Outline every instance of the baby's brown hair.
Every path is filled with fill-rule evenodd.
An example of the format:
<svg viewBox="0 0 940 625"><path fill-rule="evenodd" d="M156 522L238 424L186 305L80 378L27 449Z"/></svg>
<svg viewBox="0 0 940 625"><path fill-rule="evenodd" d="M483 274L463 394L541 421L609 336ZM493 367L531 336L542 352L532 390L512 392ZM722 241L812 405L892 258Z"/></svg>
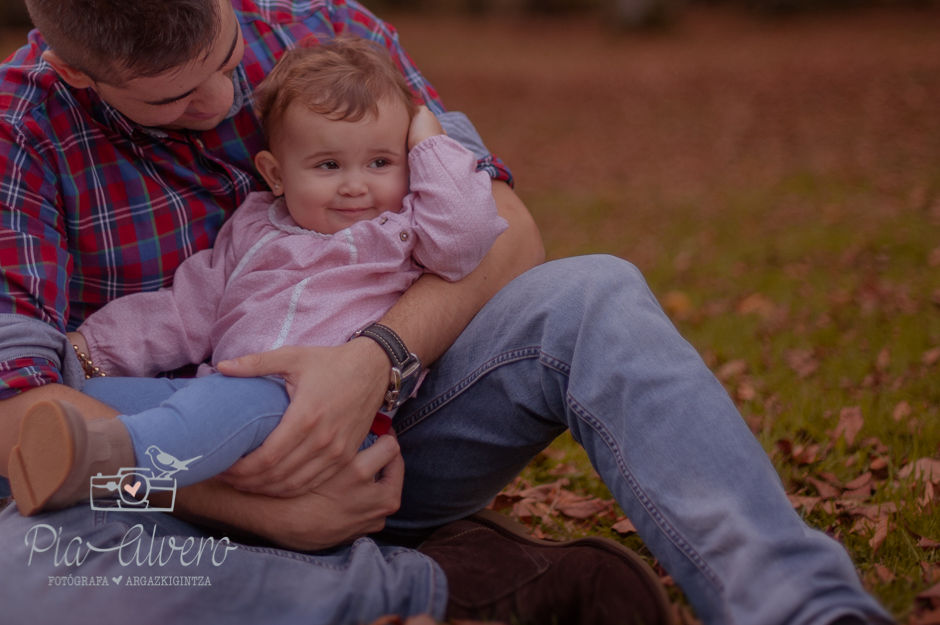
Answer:
<svg viewBox="0 0 940 625"><path fill-rule="evenodd" d="M399 99L405 106L410 118L414 116L418 107L404 77L386 50L371 41L351 36L342 36L327 42L304 44L286 52L255 92L254 98L266 140L270 144L282 122L286 112L292 104L299 102L312 111L335 120L358 121L367 115L378 116L378 103L385 98Z"/></svg>

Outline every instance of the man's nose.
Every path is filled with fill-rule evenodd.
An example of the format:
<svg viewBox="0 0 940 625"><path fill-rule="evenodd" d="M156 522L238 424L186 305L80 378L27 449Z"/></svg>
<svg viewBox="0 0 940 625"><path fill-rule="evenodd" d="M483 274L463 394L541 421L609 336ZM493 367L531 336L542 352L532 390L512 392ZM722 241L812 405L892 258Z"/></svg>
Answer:
<svg viewBox="0 0 940 625"><path fill-rule="evenodd" d="M217 114L230 109L234 101L234 86L231 76L219 71L197 89L195 96L189 106L189 111L201 114Z"/></svg>

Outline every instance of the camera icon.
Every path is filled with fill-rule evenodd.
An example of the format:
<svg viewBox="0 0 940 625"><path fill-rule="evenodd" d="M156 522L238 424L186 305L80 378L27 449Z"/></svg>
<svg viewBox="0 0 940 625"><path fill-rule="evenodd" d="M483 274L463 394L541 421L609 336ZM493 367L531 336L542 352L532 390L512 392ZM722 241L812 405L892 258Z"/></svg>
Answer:
<svg viewBox="0 0 940 625"><path fill-rule="evenodd" d="M104 476L100 473L90 478L90 490L91 510L112 510L116 508L128 511L151 512L172 512L175 504L177 484L176 479L165 477L154 477L151 468L121 468L116 475ZM151 494L168 491L171 495L168 507L159 505L150 501Z"/></svg>

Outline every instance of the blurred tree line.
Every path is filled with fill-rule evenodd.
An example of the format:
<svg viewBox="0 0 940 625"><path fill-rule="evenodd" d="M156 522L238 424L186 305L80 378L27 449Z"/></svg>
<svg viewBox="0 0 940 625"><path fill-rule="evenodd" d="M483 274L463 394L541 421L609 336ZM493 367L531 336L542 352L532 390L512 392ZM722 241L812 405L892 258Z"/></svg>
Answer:
<svg viewBox="0 0 940 625"><path fill-rule="evenodd" d="M771 14L779 14L823 8L851 9L857 7L875 5L927 5L940 3L940 0L359 0L373 10L392 9L474 14L495 13L556 13L570 11L583 11L605 12L615 24L625 27L638 27L667 23L678 16L685 5L690 3L707 4L719 3L744 5L750 9ZM30 27L30 22L23 0L0 0L0 27L15 28Z"/></svg>

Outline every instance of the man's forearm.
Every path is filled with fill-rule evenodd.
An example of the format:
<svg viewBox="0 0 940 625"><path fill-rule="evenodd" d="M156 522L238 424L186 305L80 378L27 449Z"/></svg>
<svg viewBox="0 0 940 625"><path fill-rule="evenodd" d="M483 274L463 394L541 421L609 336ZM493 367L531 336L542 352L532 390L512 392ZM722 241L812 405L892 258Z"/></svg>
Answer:
<svg viewBox="0 0 940 625"><path fill-rule="evenodd" d="M544 261L544 248L535 222L517 195L504 182L493 182L493 193L500 216L507 220L509 227L498 239L476 269L462 280L451 283L432 275L422 276L399 300L383 318L381 322L395 330L412 351L416 353L425 366L431 364L447 350L476 314L499 290L514 278Z"/></svg>
<svg viewBox="0 0 940 625"><path fill-rule="evenodd" d="M10 453L18 441L20 424L28 409L37 402L45 400L60 400L69 402L79 408L86 420L115 417L119 413L112 408L70 387L60 384L48 384L25 391L8 399L0 401L0 475L6 477Z"/></svg>

